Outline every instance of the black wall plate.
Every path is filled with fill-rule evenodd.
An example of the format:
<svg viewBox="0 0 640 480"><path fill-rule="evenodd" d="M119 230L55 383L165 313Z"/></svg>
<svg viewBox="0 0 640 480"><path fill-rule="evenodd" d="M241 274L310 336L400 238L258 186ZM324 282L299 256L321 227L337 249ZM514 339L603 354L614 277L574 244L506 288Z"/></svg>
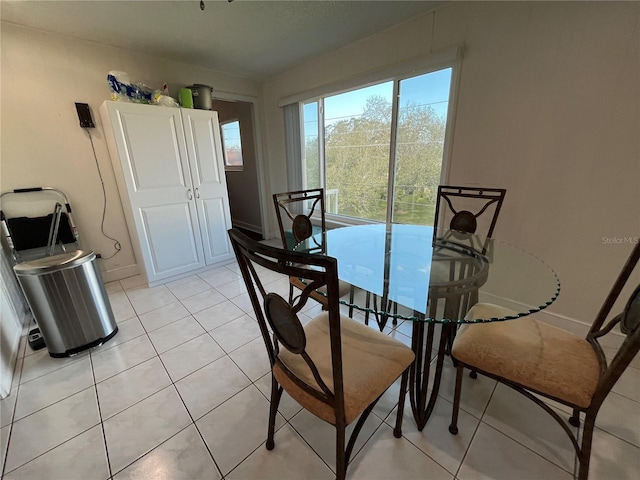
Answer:
<svg viewBox="0 0 640 480"><path fill-rule="evenodd" d="M88 104L84 103L75 103L81 128L95 128L92 118L90 110Z"/></svg>

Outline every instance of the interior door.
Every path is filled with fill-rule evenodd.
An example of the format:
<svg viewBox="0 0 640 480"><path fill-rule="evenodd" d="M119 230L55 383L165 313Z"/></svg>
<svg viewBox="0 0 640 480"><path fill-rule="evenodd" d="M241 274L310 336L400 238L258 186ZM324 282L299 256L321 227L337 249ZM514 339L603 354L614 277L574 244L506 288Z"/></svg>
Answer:
<svg viewBox="0 0 640 480"><path fill-rule="evenodd" d="M131 208L127 221L134 223L140 247L136 253L142 257L149 282L180 274L204 266L204 260L192 185L180 110L176 108L154 107L143 105L108 102L108 107Z"/></svg>
<svg viewBox="0 0 640 480"><path fill-rule="evenodd" d="M233 258L233 254L227 232L232 227L228 195L219 125L217 113L213 111L182 109L182 114L195 197L200 225L205 260L206 264L210 264Z"/></svg>

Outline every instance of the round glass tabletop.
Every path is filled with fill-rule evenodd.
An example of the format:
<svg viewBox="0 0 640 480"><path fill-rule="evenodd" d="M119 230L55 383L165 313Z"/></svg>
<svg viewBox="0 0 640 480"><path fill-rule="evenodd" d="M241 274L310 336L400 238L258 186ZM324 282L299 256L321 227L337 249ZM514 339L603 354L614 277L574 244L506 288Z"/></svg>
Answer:
<svg viewBox="0 0 640 480"><path fill-rule="evenodd" d="M559 280L552 268L530 253L501 241L452 231L434 232L433 227L395 224L372 224L338 228L314 235L296 246L295 250L328 255L337 258L339 279L356 287L356 295L342 297L341 303L378 316L446 323L470 323L512 319L542 310L556 300L560 290ZM477 302L490 303L509 308L514 313L501 318L465 318L468 309Z"/></svg>

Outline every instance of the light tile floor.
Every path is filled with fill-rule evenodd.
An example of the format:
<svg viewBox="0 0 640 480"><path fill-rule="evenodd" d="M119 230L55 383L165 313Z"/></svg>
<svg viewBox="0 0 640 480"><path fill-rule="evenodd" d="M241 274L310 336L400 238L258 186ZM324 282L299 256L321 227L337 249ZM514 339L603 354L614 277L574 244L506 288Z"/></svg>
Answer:
<svg viewBox="0 0 640 480"><path fill-rule="evenodd" d="M276 447L271 453L265 449L270 384L268 360L237 266L233 264L153 288L147 288L138 276L106 285L120 331L108 344L68 359L52 359L45 350L33 352L23 341L10 396L1 401L2 478L7 480L136 479L287 479L334 478L334 429L306 412L285 395L277 422ZM399 387L397 383L384 395L362 430L348 472L348 479L571 479L574 468L574 455L569 440L551 418L522 397L486 378L465 378L458 436L452 436L447 429L450 418L454 371L448 360L438 402L426 429L418 432L408 407L405 411L402 439L395 439L392 432ZM590 478L611 480L640 479L640 371L638 358L608 398L600 414L595 435ZM386 332L408 343L409 323ZM286 279L273 277L272 289L286 295ZM313 305L301 315L305 321L319 311Z"/></svg>

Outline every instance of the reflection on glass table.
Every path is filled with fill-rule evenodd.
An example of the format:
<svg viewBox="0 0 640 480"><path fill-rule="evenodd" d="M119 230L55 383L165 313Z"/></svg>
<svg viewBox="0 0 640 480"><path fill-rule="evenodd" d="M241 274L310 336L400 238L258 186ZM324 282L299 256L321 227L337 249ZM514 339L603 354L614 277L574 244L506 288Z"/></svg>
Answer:
<svg viewBox="0 0 640 480"><path fill-rule="evenodd" d="M494 321L515 321L519 318L544 309L557 298L560 288L559 280L553 270L541 260L523 250L498 240L447 231L439 232L427 226L392 224L373 224L340 228L317 234L296 246L295 250L325 254L338 259L338 277L363 291L352 298L343 298L341 302L372 315L382 331L389 318L412 320L412 347L417 358L411 373L410 394L412 408L419 430L424 427L434 407L448 345L454 337L457 324ZM507 307L518 314L500 318L464 318L471 306L479 302L491 303ZM428 385L431 360L428 354L434 346L436 325L441 329L437 350L436 367L432 385ZM427 399L428 387L432 393Z"/></svg>

